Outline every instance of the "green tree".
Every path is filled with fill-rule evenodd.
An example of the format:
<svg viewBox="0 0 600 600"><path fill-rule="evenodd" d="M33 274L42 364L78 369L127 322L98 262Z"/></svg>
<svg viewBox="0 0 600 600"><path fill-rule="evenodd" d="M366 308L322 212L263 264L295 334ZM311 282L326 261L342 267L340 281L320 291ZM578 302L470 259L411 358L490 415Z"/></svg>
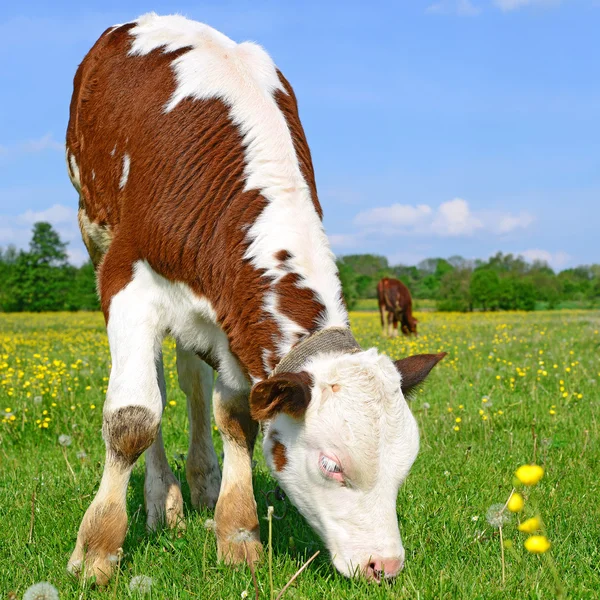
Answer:
<svg viewBox="0 0 600 600"><path fill-rule="evenodd" d="M474 307L478 307L484 310L495 310L499 304L499 298L500 280L497 272L487 268L481 268L474 271L470 282L470 293L472 301Z"/></svg>
<svg viewBox="0 0 600 600"><path fill-rule="evenodd" d="M356 286L357 276L355 272L350 265L346 264L343 259L338 259L336 262L342 287L342 291L346 305L348 310L352 310L356 304L358 297Z"/></svg>
<svg viewBox="0 0 600 600"><path fill-rule="evenodd" d="M74 271L74 277L66 301L66 308L69 310L83 310L87 311L96 310L100 308L99 300L96 289L96 277L95 270L91 262L89 261Z"/></svg>
<svg viewBox="0 0 600 600"><path fill-rule="evenodd" d="M472 306L470 292L470 282L472 273L470 269L454 269L446 273L443 278L440 285L440 299L438 303L438 310L443 311L457 311L464 312L472 310Z"/></svg>
<svg viewBox="0 0 600 600"><path fill-rule="evenodd" d="M67 264L66 243L62 242L59 235L49 223L39 222L34 224L33 233L29 252L21 251L18 255L7 283L10 290L11 296L7 310L28 311L39 312L44 311L65 310L70 285L74 276L74 268Z"/></svg>

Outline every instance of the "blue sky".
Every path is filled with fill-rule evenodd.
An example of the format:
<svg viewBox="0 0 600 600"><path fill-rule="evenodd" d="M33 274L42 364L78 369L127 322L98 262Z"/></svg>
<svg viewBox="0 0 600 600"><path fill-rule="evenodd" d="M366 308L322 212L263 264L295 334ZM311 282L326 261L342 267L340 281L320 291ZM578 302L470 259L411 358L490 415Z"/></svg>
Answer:
<svg viewBox="0 0 600 600"><path fill-rule="evenodd" d="M50 219L68 242L73 262L79 263L86 257L76 224L77 197L67 178L62 147L75 68L105 27L127 21L151 10L161 13L178 12L216 27L237 41L254 40L264 46L294 86L315 165L320 198L325 212L325 225L336 253L372 252L384 254L394 263L414 264L425 257L458 255L483 259L499 250L547 260L555 269L600 261L600 0L404 0L396 2L190 2L93 0L86 2L3 2L0 10L0 245L27 246L33 221Z"/></svg>

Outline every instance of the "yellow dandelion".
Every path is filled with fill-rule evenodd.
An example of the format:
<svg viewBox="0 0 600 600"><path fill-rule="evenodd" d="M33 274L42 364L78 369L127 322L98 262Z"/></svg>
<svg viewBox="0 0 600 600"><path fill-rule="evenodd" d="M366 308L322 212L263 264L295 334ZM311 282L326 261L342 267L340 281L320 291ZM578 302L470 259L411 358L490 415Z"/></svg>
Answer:
<svg viewBox="0 0 600 600"><path fill-rule="evenodd" d="M169 405L174 407L175 405L176 407L176 401L172 400L170 402L169 400Z"/></svg>
<svg viewBox="0 0 600 600"><path fill-rule="evenodd" d="M524 500L521 494L515 491L511 496L508 502L507 507L510 511L516 513L521 512L524 506Z"/></svg>
<svg viewBox="0 0 600 600"><path fill-rule="evenodd" d="M543 476L544 470L541 466L535 465L523 465L518 468L515 474L518 480L523 484L528 486L532 486L538 483Z"/></svg>
<svg viewBox="0 0 600 600"><path fill-rule="evenodd" d="M518 530L525 533L534 533L540 530L541 524L540 520L536 517L532 517L524 521L518 525Z"/></svg>
<svg viewBox="0 0 600 600"><path fill-rule="evenodd" d="M550 409L549 412L550 415L555 415L556 413L557 412L553 409Z"/></svg>
<svg viewBox="0 0 600 600"><path fill-rule="evenodd" d="M542 554L548 551L551 545L549 541L545 536L541 535L533 535L528 538L524 543L525 549L531 553L538 554Z"/></svg>
<svg viewBox="0 0 600 600"><path fill-rule="evenodd" d="M460 429L460 427L456 425L453 429L455 430L453 431L459 431Z"/></svg>
<svg viewBox="0 0 600 600"><path fill-rule="evenodd" d="M461 417L457 417L455 420L456 423L460 423L462 421Z"/></svg>

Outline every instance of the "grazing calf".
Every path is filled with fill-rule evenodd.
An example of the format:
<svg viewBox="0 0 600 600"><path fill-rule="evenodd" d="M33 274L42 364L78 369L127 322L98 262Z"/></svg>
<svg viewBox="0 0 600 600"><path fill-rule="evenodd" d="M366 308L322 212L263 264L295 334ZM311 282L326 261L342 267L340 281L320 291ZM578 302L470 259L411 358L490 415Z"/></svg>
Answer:
<svg viewBox="0 0 600 600"><path fill-rule="evenodd" d="M418 430L403 394L422 381L444 354L413 356L395 363L373 350L361 351L350 332L335 263L322 224L310 153L299 118L294 91L262 48L252 43L237 44L208 26L181 17L148 15L106 31L83 60L75 77L67 139L67 160L70 177L80 196L79 219L82 236L97 270L98 287L110 344L112 366L103 415L106 462L99 490L83 518L69 568L106 584L127 531L126 490L134 463L146 452L145 496L148 528L182 524L183 504L179 485L168 464L161 434L161 417L166 399L160 344L167 334L176 338L179 383L188 400L190 442L186 473L194 506L214 506L219 557L231 563L258 559L261 549L257 511L252 486L251 460L260 421L264 427L264 450L269 465L294 503L323 538L339 571L349 576L360 572L374 579L397 574L405 559L396 516L397 491L418 453ZM225 448L222 478L210 435L210 399ZM213 368L219 373L213 392Z"/></svg>
<svg viewBox="0 0 600 600"><path fill-rule="evenodd" d="M400 280L391 278L382 278L377 287L378 301L383 332L391 336L397 336L398 332L398 323L401 322L401 330L404 335L417 334L417 324L418 320L412 315L412 301L410 293L408 289Z"/></svg>

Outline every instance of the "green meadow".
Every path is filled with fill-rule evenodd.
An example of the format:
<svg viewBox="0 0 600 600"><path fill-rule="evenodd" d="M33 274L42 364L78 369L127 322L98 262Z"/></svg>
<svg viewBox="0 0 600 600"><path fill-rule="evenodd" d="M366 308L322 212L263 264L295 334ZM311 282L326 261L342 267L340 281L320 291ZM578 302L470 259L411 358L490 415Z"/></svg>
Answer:
<svg viewBox="0 0 600 600"><path fill-rule="evenodd" d="M266 556L256 569L259 598L275 598L295 573L318 549L321 553L294 581L282 598L310 599L431 598L596 598L600 596L600 428L600 311L568 310L524 313L419 313L419 338L382 338L376 312L352 312L352 326L362 347L376 346L395 358L423 352L449 352L410 402L421 429L421 451L398 497L397 510L406 556L406 567L394 582L377 585L343 578L334 570L319 539L289 503L275 503L275 515L287 514L273 523L272 555L273 595L269 584L267 494L275 485L257 444L254 483ZM173 341L165 341L165 367L169 402L164 412L163 429L169 462L182 484L188 526L181 536L169 531L146 534L143 501L143 457L135 467L128 492L129 528L118 575L102 590L70 578L65 569L81 519L100 482L104 452L101 436L102 406L111 361L102 317L99 313L0 314L0 598L22 598L28 586L46 580L58 589L61 598L85 599L141 597L131 584L136 575L152 578L147 598L237 599L256 596L249 568L230 569L217 561L214 533L204 525L213 513L191 510L185 472L188 430L185 399L177 384ZM522 512L501 511L514 488L516 468L530 462L544 467L544 476L535 487L516 486L526 501ZM551 546L547 553L533 555L523 546L529 534L518 531L519 523L538 515ZM502 514L488 519L489 508L498 503ZM68 446L59 444L60 435L70 437ZM219 434L213 431L215 445L221 453Z"/></svg>

